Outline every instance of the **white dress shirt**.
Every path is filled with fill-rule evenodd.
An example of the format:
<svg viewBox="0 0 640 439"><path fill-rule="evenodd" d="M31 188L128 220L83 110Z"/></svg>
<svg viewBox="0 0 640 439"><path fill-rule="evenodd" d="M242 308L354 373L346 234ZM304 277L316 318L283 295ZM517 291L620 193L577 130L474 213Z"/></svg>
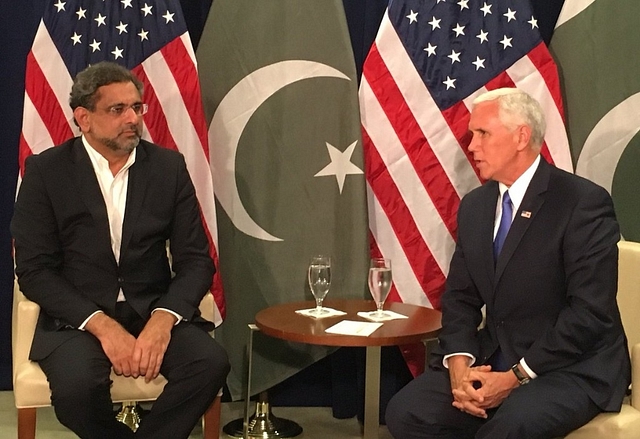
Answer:
<svg viewBox="0 0 640 439"><path fill-rule="evenodd" d="M88 154L97 178L101 192L103 196L107 212L108 217L112 249L116 262L119 263L121 246L123 223L126 207L127 192L128 186L129 168L135 163L136 155L136 148L132 151L123 167L114 175L109 168L109 162L89 144L85 137L82 135L82 142ZM80 325L79 329L84 330L87 323L94 315L103 311L95 311ZM161 309L171 313L177 318L176 324L182 320L182 316L170 310L162 308L158 308L153 310ZM122 302L126 301L124 293L121 288L118 293L117 302Z"/></svg>

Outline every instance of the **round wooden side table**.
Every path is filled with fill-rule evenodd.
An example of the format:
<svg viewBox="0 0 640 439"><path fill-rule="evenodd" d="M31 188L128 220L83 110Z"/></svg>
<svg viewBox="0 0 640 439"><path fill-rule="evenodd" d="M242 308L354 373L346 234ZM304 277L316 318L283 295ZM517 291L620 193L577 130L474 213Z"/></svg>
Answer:
<svg viewBox="0 0 640 439"><path fill-rule="evenodd" d="M324 302L324 306L344 311L345 315L316 319L298 314L296 310L311 308L315 306L315 302L311 301L285 303L269 307L257 313L255 317L255 324L260 331L269 336L280 339L295 342L318 345L347 347L345 346L366 347L364 439L378 438L380 377L380 359L382 346L400 345L420 342L436 337L441 327L441 312L429 308L401 303L387 303L385 308L406 316L409 318L387 321L369 336L346 335L327 333L326 329L343 320L368 321L356 314L361 311L375 311L374 301L368 300L346 299L331 299Z"/></svg>

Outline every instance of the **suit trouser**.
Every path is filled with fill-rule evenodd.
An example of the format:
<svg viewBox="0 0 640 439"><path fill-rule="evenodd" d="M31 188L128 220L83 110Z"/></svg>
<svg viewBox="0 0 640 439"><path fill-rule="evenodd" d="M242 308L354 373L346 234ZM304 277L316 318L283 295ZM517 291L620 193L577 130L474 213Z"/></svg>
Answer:
<svg viewBox="0 0 640 439"><path fill-rule="evenodd" d="M439 438L462 439L525 439L562 437L571 431L585 424L599 413L600 409L572 379L561 373L553 373L538 377L527 384L514 389L499 408L488 410L488 419L479 418L460 411L451 405L453 401L448 372L445 368L436 368L429 369L412 381L393 397L387 407L386 418L387 426L395 439L432 439Z"/></svg>
<svg viewBox="0 0 640 439"><path fill-rule="evenodd" d="M83 439L110 439L129 438L168 439L187 438L197 422L212 402L223 385L230 368L226 352L205 330L184 321L173 328L171 339L164 357L160 372L168 381L162 393L144 419L135 435L123 424L115 420L110 393L110 381L111 364L97 339L87 332L82 332L57 348L47 357L39 362L48 379L52 393L52 403L59 421ZM120 311L118 319L135 336L145 323L141 320L131 322L131 308L126 305L125 318Z"/></svg>

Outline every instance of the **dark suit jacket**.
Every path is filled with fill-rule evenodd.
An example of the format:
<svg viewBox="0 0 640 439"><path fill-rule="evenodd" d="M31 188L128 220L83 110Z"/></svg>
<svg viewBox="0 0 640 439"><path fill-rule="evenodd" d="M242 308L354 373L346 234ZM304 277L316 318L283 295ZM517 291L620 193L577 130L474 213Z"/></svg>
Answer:
<svg viewBox="0 0 640 439"><path fill-rule="evenodd" d="M630 365L627 344L616 303L619 230L611 198L605 190L589 181L558 169L541 160L512 224L494 269L492 244L496 206L499 193L498 184L492 180L464 197L459 207L457 246L451 262L446 290L442 298L443 328L440 338L441 354L468 352L476 357L476 364L485 364L499 345L508 364L515 364L523 357L530 368L540 376L555 371L562 371L568 379L575 380L603 410L617 411L630 381ZM486 304L486 327L477 331L482 318L481 307Z"/></svg>
<svg viewBox="0 0 640 439"><path fill-rule="evenodd" d="M119 289L123 290L128 303L146 320L154 308L161 307L175 311L186 319L204 322L199 316L198 305L210 286L214 270L195 192L182 155L144 141L137 147L136 160L130 169L119 265L112 252L106 207L92 164L80 138L75 138L42 153L28 158L10 229L15 240L16 271L21 289L27 297L42 306L31 351L31 358L36 360L46 357L53 349L79 332L65 329L78 327L90 315L98 309L113 317ZM175 275L173 279L166 252L166 240L169 240Z"/></svg>

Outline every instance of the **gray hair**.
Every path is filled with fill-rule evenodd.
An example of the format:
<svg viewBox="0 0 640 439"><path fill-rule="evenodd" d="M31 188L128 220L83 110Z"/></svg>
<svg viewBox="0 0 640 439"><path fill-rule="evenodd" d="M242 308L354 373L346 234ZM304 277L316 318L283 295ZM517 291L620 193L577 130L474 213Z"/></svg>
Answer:
<svg viewBox="0 0 640 439"><path fill-rule="evenodd" d="M72 110L81 107L94 111L96 102L99 97L98 89L103 86L115 83L121 83L132 82L142 97L143 91L143 84L132 72L116 63L103 61L88 67L83 70L76 75L70 94L69 103Z"/></svg>
<svg viewBox="0 0 640 439"><path fill-rule="evenodd" d="M498 102L499 114L500 121L508 128L513 129L516 125L525 124L531 128L531 144L535 147L539 149L543 143L546 130L546 123L543 111L539 102L525 92L516 88L500 88L482 94L474 99L473 105L494 100Z"/></svg>

